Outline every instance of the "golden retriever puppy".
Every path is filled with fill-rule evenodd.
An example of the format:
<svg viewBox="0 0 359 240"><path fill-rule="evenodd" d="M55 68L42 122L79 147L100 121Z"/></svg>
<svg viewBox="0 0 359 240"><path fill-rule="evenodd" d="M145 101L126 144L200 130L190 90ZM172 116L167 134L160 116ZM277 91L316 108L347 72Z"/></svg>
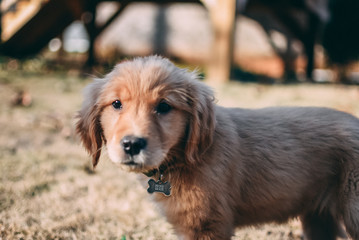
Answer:
<svg viewBox="0 0 359 240"><path fill-rule="evenodd" d="M254 110L226 108L215 105L212 90L197 79L196 74L177 67L165 58L153 56L123 62L117 65L114 70L102 79L97 79L86 88L84 101L77 124L77 131L80 135L84 145L93 158L93 166L97 165L103 143L107 146L109 158L124 169L140 173L145 183L150 179L148 189L181 239L230 239L236 227L273 222L281 223L297 216L302 222L305 238L313 240L333 240L342 233L342 223L351 239L359 239L359 120L353 116L343 112L325 108L301 107L277 107Z"/></svg>

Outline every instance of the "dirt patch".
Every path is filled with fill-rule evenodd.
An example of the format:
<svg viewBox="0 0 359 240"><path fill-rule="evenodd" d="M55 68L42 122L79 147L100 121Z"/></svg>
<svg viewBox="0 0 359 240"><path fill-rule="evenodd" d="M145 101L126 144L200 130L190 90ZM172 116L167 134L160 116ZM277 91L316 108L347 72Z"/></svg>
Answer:
<svg viewBox="0 0 359 240"><path fill-rule="evenodd" d="M159 213L148 197L146 191L138 182L135 175L121 171L113 166L104 154L96 171L91 170L89 159L74 133L74 115L81 105L83 87L90 81L64 75L19 74L2 72L0 78L0 239L176 239L172 228ZM257 107L276 105L311 105L332 107L352 113L359 117L359 88L354 86L310 85L275 85L271 86L251 84L232 83L215 89L219 103L226 106ZM234 239L301 239L300 223L294 219L289 224L279 225L267 225L237 230ZM31 94L31 106L13 105L13 99L20 90Z"/></svg>

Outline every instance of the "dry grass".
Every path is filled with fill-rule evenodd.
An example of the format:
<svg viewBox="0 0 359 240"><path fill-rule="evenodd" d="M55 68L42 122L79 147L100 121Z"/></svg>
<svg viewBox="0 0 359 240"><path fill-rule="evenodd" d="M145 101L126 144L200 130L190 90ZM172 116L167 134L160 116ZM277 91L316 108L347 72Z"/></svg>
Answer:
<svg viewBox="0 0 359 240"><path fill-rule="evenodd" d="M152 239L176 239L170 226L158 213L155 206L150 202L145 191L136 180L136 175L123 172L113 167L107 157L103 157L95 173L91 171L88 157L74 134L74 116L81 103L81 90L88 81L66 76L10 74L2 72L0 76L0 194L0 239ZM316 105L332 107L359 115L359 87L323 85L310 85L270 86L233 83L216 89L218 99L220 104L228 106L257 107L276 105ZM286 225L269 225L238 230L234 239L301 239L300 223L295 220ZM26 90L31 94L33 102L30 107L12 106L12 99L19 90Z"/></svg>

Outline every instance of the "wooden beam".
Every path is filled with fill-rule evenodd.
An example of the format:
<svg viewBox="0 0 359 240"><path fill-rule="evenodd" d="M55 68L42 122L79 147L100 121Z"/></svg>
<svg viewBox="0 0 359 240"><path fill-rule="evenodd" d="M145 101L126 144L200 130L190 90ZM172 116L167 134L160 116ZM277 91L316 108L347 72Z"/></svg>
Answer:
<svg viewBox="0 0 359 240"><path fill-rule="evenodd" d="M130 2L149 2L159 4L177 3L201 3L200 0L155 0L157 1L151 0L133 0ZM99 0L99 2L119 2L121 3L125 1L123 0Z"/></svg>
<svg viewBox="0 0 359 240"><path fill-rule="evenodd" d="M201 0L207 8L209 12L213 30L213 43L211 51L212 51L210 59L207 68L207 77L208 81L216 83L223 83L229 81L233 57L233 50L234 38L233 40L235 22L236 10L236 0Z"/></svg>
<svg viewBox="0 0 359 240"><path fill-rule="evenodd" d="M101 26L97 26L96 32L96 36L100 35L102 32L104 30L119 16L126 7L131 1L121 1L120 6L116 12L108 19L106 23L105 23Z"/></svg>
<svg viewBox="0 0 359 240"><path fill-rule="evenodd" d="M96 18L96 8L98 3L97 0L88 0L86 3L86 10L90 17L89 18L85 24L89 37L89 41L88 58L85 66L90 68L94 65L96 60L95 55L94 45L96 38L96 26L95 22Z"/></svg>
<svg viewBox="0 0 359 240"><path fill-rule="evenodd" d="M2 42L2 26L3 24L2 21L3 14L0 8L0 45ZM2 0L0 0L0 5L1 7Z"/></svg>

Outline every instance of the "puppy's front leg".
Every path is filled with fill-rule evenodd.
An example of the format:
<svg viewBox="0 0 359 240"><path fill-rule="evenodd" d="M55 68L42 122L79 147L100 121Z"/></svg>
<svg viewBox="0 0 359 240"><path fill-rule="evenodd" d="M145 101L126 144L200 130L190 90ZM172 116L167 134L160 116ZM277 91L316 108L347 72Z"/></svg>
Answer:
<svg viewBox="0 0 359 240"><path fill-rule="evenodd" d="M201 228L193 228L185 230L178 234L178 238L182 240L215 240L219 239L224 240L230 240L233 235L232 231L230 230L229 230L228 226L222 226L223 224L217 222L215 226L211 226L207 224L202 224Z"/></svg>
<svg viewBox="0 0 359 240"><path fill-rule="evenodd" d="M222 235L220 236L215 235L217 234L209 233L192 233L190 234L182 235L178 235L178 238L181 240L218 240L216 239L230 240L232 236L224 237Z"/></svg>

